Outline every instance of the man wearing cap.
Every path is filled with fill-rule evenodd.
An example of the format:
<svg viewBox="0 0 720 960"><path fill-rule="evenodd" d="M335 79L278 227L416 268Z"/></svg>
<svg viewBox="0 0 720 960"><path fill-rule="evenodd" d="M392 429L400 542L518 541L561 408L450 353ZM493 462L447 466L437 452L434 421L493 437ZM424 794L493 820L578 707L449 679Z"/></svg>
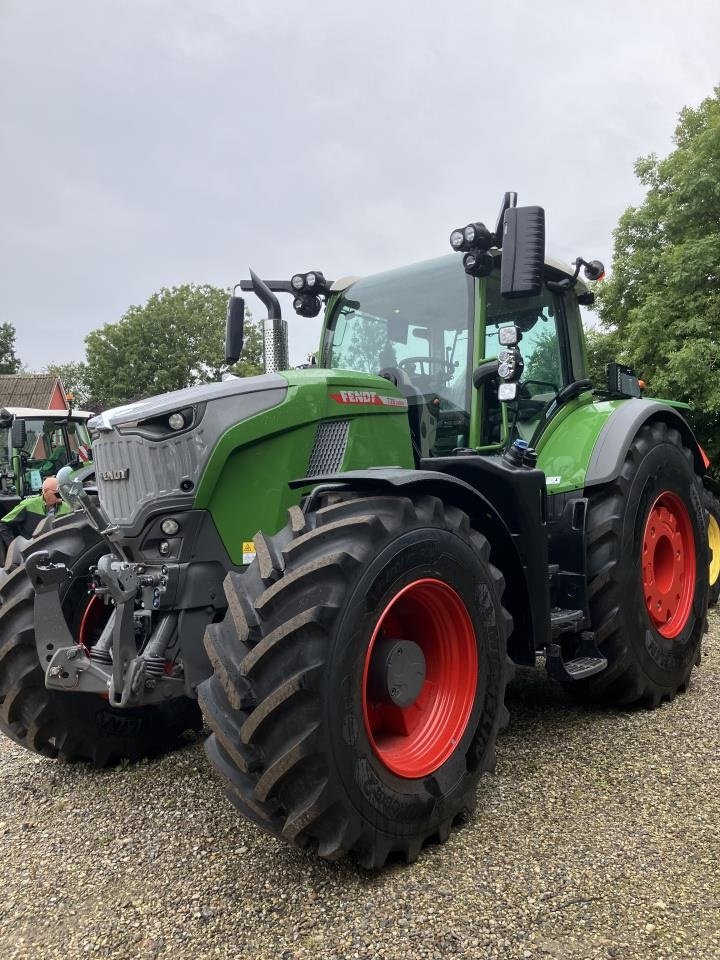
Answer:
<svg viewBox="0 0 720 960"><path fill-rule="evenodd" d="M51 476L43 481L41 494L23 500L18 504L0 520L0 539L7 548L16 536L22 536L28 539L32 537L36 528L46 516L60 516L71 512L71 508L62 500L59 492L57 477Z"/></svg>

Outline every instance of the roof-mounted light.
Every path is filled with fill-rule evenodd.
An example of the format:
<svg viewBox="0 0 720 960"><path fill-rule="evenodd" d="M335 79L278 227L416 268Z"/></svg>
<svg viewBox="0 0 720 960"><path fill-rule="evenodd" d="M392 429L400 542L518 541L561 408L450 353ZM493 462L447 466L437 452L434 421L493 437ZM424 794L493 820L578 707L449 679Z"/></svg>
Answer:
<svg viewBox="0 0 720 960"><path fill-rule="evenodd" d="M297 293L303 293L324 294L329 291L329 285L320 271L310 271L306 273L300 273L293 275L290 282L293 290Z"/></svg>

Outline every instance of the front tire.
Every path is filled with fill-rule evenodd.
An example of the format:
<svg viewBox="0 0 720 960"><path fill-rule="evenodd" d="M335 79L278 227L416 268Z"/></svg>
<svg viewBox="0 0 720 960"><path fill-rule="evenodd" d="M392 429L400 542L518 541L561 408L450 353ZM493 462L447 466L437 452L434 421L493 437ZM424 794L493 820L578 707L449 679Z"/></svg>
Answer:
<svg viewBox="0 0 720 960"><path fill-rule="evenodd" d="M378 870L393 852L412 862L426 840L447 838L452 824L472 807L476 783L483 771L494 768L496 732L506 716L503 700L508 673L506 643L512 621L500 602L504 584L500 572L490 564L488 540L471 528L467 515L433 497L368 496L341 501L306 515L293 507L290 525L274 537L256 536L257 560L242 574L229 573L225 587L230 608L223 622L208 627L205 641L215 674L199 688L200 703L214 733L206 744L207 753L239 810L274 835L332 860L352 852L364 867ZM401 665L406 656L415 657L420 677Z"/></svg>
<svg viewBox="0 0 720 960"><path fill-rule="evenodd" d="M605 671L567 686L579 698L621 707L639 704L653 708L686 688L693 666L700 661L701 641L705 628L708 578L707 536L700 477L695 473L692 454L678 432L659 420L642 427L632 442L618 478L606 487L590 491L587 521L587 569L590 615L598 648L609 662Z"/></svg>
<svg viewBox="0 0 720 960"><path fill-rule="evenodd" d="M88 761L99 767L158 755L182 744L184 731L201 729L202 719L197 703L189 698L179 698L164 704L117 710L96 694L53 691L46 689L44 667L38 660L34 627L34 592L23 564L12 572L0 590L0 730L22 747L50 758ZM108 550L106 544L85 520L69 516L61 518L49 532L37 538L25 551L27 555L38 550L48 550L53 558L66 563L71 574L61 596L62 608L70 631L80 644L90 642L93 633L91 624L97 605L88 593L89 568Z"/></svg>

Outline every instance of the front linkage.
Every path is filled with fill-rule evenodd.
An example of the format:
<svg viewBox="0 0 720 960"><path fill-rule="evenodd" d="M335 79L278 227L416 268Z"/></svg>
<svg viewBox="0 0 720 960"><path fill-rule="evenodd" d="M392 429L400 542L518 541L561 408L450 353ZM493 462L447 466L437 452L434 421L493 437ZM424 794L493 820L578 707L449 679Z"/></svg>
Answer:
<svg viewBox="0 0 720 960"><path fill-rule="evenodd" d="M81 508L92 525L106 542L110 552L101 557L91 572L93 577L91 604L109 607L109 615L96 642L90 647L72 636L62 612L60 589L71 575L64 562L53 562L48 551L39 551L29 556L25 564L35 591L34 608L36 648L40 664L47 664L45 680L47 689L100 694L118 709L162 702L189 694L184 676L176 676L177 634L177 611L160 611L161 599L167 590L172 574L167 563L152 571L144 564L130 563L109 536L113 531L98 506L90 501L80 482L60 479L63 496L75 507Z"/></svg>

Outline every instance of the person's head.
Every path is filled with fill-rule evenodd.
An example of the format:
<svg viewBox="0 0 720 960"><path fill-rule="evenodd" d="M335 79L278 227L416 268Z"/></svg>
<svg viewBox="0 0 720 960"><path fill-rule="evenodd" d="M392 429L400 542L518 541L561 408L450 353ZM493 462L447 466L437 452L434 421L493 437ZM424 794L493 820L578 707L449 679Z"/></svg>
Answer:
<svg viewBox="0 0 720 960"><path fill-rule="evenodd" d="M47 506L56 506L62 501L59 492L57 477L52 476L45 479L42 485L42 496Z"/></svg>

